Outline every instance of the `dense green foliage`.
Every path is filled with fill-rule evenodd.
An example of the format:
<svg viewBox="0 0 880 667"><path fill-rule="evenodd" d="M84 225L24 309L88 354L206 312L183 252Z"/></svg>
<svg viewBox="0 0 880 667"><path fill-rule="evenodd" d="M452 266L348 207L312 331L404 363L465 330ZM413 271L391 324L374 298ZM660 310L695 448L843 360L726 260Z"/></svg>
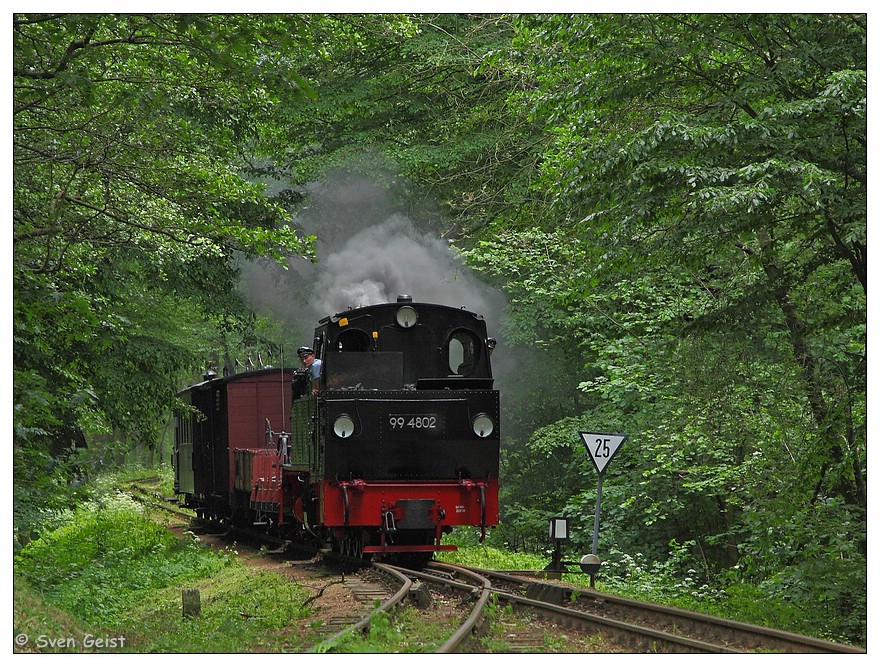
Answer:
<svg viewBox="0 0 880 667"><path fill-rule="evenodd" d="M144 514L142 507L123 494L103 497L99 503L84 503L60 526L28 544L15 557L15 571L48 599L78 616L84 622L108 626L114 624L125 610L137 606L137 601L147 594L182 581L209 576L233 562L231 554L219 555L201 548L193 540L181 540Z"/></svg>
<svg viewBox="0 0 880 667"><path fill-rule="evenodd" d="M630 16L526 17L520 22L512 68L535 71L534 109L554 138L536 187L552 195L539 225L501 226L470 253L471 260L504 278L523 319L550 323L553 343L581 350L582 412L535 431L527 450L554 463L556 479L583 480L588 469L576 430L629 432L632 437L616 462L605 499L605 541L659 563L670 562L668 544L689 552L678 575L692 568L705 580L760 582L770 592L841 620L830 632L864 642L860 621L850 621L865 608L866 536L866 29L863 16ZM547 486L549 507L562 507L586 526L595 494L559 483Z"/></svg>
<svg viewBox="0 0 880 667"><path fill-rule="evenodd" d="M141 652L236 652L290 648L301 651L300 638L288 636L295 621L307 617L311 610L305 603L311 592L287 579L282 573L255 570L240 563L232 549L219 552L205 548L191 532L178 538L128 496L118 492L101 495L100 502L87 502L58 519L60 525L22 548L15 557L17 612L15 633L25 633L30 639L18 649L39 652ZM194 617L181 618L181 590L194 588L200 591L200 613ZM61 612L43 612L49 604ZM111 642L95 648L97 639Z"/></svg>
<svg viewBox="0 0 880 667"><path fill-rule="evenodd" d="M46 508L83 492L73 476L116 461L137 443L156 448L169 404L181 381L210 359L221 365L278 327L257 317L236 287L235 257L300 255L322 261L292 219L316 205L314 183L342 171L364 176L392 195L393 209L453 243L462 258L510 301L493 360L504 395L503 522L490 538L517 551L544 549L547 517L564 512L574 521L574 550L590 550L596 479L577 430L626 432L630 435L604 479L600 555L620 582L636 571L717 591L755 591L774 604L794 603L828 623L818 631L833 638L865 642L867 522L867 21L865 15L443 15L14 16L14 441L16 525L24 534ZM324 234L347 229L348 219L333 219ZM91 448L70 458L84 434Z"/></svg>
<svg viewBox="0 0 880 667"><path fill-rule="evenodd" d="M317 55L321 31L339 22L325 17L281 17L269 15L89 15L15 15L13 22L13 113L14 373L16 524L22 530L36 518L28 512L34 503L64 502L60 487L75 473L86 473L136 446L154 450L175 392L209 361L220 367L255 344L259 331L253 313L236 290L236 257L313 256L312 240L292 229L283 198L272 199L252 174L279 108L291 108L313 94L296 66ZM86 432L92 444L109 443L71 467L72 448L81 446Z"/></svg>

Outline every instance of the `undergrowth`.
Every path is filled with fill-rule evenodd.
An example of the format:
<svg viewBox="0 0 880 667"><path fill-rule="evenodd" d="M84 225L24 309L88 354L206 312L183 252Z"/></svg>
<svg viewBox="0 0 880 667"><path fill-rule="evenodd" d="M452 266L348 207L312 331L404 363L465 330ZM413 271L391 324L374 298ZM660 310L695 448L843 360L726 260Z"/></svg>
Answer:
<svg viewBox="0 0 880 667"><path fill-rule="evenodd" d="M155 521L139 504L122 492L109 491L98 499L84 503L56 520L58 525L23 547L14 555L15 597L14 605L16 652L91 652L88 637L113 637L109 650L141 653L156 652L202 653L306 650L292 629L295 620L309 615L306 601L309 592L278 574L243 566L231 549L218 552L204 547L191 532L179 537ZM200 591L201 613L189 618L182 617L181 598L183 588Z"/></svg>
<svg viewBox="0 0 880 667"><path fill-rule="evenodd" d="M76 611L83 621L101 624L111 623L144 592L169 586L179 581L210 576L233 561L231 555L201 549L192 537L180 539L148 518L137 503L121 492L82 505L71 516L69 522L29 543L15 556L15 570L50 601L67 610Z"/></svg>

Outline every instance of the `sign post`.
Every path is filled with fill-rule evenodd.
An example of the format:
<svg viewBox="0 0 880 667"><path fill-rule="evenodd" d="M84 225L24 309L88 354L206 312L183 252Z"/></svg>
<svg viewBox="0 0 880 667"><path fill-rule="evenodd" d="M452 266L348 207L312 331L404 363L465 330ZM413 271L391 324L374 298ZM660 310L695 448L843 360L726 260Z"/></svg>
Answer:
<svg viewBox="0 0 880 667"><path fill-rule="evenodd" d="M594 433L584 432L579 432L589 455L598 473L597 495L596 502L592 548L592 554L597 555L602 486L605 469L628 436L627 434Z"/></svg>

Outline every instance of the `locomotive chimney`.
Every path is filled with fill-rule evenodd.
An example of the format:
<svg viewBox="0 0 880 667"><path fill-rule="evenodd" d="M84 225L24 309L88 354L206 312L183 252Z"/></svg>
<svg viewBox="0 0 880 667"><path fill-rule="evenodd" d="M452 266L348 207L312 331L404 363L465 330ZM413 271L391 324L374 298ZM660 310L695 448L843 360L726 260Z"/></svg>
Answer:
<svg viewBox="0 0 880 667"><path fill-rule="evenodd" d="M402 295L398 295L397 300L398 303L411 303L412 301L412 296L407 294L400 294Z"/></svg>

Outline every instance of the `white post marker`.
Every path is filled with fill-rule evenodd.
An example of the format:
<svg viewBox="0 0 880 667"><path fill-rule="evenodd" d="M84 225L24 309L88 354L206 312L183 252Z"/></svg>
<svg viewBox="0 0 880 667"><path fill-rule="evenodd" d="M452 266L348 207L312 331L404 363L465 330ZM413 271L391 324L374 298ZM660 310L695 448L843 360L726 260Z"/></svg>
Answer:
<svg viewBox="0 0 880 667"><path fill-rule="evenodd" d="M597 471L598 475L596 507L595 511L592 550L592 555L597 555L598 549L598 540L602 485L605 469L628 436L627 434L596 433L579 432L589 455Z"/></svg>

